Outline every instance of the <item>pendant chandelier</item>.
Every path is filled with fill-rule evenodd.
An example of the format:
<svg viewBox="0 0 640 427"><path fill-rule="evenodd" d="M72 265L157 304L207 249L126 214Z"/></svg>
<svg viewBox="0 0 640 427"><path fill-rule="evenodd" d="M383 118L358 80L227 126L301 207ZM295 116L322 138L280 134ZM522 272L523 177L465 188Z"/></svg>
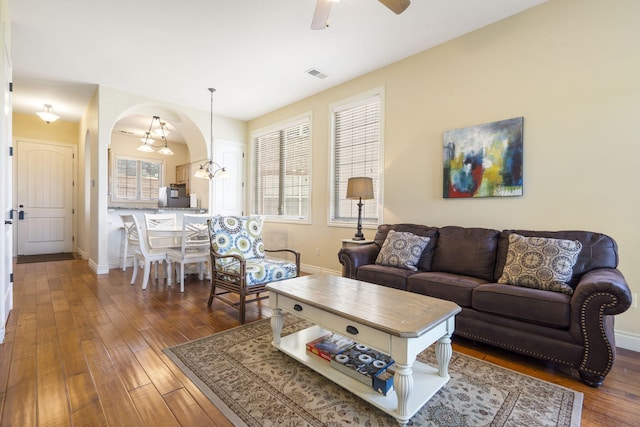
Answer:
<svg viewBox="0 0 640 427"><path fill-rule="evenodd" d="M174 155L173 151L168 147L168 143L166 137L169 132L166 122L162 122L159 116L153 116L150 124L149 129L141 139L142 143L137 149L138 151L145 152L155 152L154 148L159 148L158 153L164 155ZM152 137L151 133L153 126L156 121L158 122L158 126L155 131L158 133L164 144L158 146L154 145L155 141Z"/></svg>
<svg viewBox="0 0 640 427"><path fill-rule="evenodd" d="M213 88L209 88L211 100L210 117L210 155L208 159L205 163L201 164L199 169L195 172L194 177L212 180L218 173L221 179L225 179L228 175L225 167L221 166L213 160L213 93L217 90Z"/></svg>

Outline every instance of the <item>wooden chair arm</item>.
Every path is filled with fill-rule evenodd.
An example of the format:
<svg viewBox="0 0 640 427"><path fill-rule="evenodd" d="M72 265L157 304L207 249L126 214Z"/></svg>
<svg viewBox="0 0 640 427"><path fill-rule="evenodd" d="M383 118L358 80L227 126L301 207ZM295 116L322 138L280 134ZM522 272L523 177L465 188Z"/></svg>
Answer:
<svg viewBox="0 0 640 427"><path fill-rule="evenodd" d="M286 252L291 254L295 257L296 269L296 277L300 275L300 254L298 251L291 249L287 248L284 248L280 249L265 249L265 252L269 253Z"/></svg>
<svg viewBox="0 0 640 427"><path fill-rule="evenodd" d="M246 262L245 258L239 255L235 254L229 254L223 255L211 248L210 250L211 254L211 266L212 272L217 272L233 277L243 278L246 273ZM222 268L218 268L216 265L216 260L226 259L224 258L232 258L238 262L240 267L237 274L231 271L227 271Z"/></svg>

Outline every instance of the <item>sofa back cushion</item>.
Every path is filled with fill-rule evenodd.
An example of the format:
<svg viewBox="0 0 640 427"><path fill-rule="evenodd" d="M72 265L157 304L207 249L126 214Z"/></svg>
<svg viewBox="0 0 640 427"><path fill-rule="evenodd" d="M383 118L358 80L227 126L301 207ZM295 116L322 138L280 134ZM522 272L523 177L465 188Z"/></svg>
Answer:
<svg viewBox="0 0 640 427"><path fill-rule="evenodd" d="M396 232L409 232L418 236L429 237L430 239L423 251L416 268L421 271L431 271L433 252L437 242L438 228L423 225L411 224L384 224L379 226L376 234L374 238L375 243L381 248L390 230L394 230Z"/></svg>
<svg viewBox="0 0 640 427"><path fill-rule="evenodd" d="M498 244L498 248L495 269L495 278L501 277L506 261L509 243L509 234L514 233L527 237L537 237L572 240L577 240L583 245L573 268L573 274L572 278L568 283L573 289L582 275L589 271L600 268L617 268L618 262L618 257L617 244L613 238L603 234L585 231L542 231L520 230L505 230L500 233Z"/></svg>
<svg viewBox="0 0 640 427"><path fill-rule="evenodd" d="M494 272L499 232L498 230L479 228L470 228L453 226L439 228L438 233L437 245L434 252L431 270L471 276L489 281L494 281Z"/></svg>

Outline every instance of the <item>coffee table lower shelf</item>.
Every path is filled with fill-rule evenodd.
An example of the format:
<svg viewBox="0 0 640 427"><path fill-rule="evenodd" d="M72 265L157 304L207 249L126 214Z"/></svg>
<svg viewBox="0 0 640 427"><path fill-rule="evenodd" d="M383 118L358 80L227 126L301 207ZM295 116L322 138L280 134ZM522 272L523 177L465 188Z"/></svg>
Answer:
<svg viewBox="0 0 640 427"><path fill-rule="evenodd" d="M398 418L397 410L397 399L394 389L390 390L385 396L377 392L372 388L342 373L331 367L330 363L323 359L306 351L306 343L332 332L319 326L314 326L286 336L281 337L280 346L274 344L276 348L330 380L395 418ZM441 388L448 382L450 376L440 377L437 369L416 360L413 365L413 389L408 401L406 418L402 417L405 422L410 418Z"/></svg>

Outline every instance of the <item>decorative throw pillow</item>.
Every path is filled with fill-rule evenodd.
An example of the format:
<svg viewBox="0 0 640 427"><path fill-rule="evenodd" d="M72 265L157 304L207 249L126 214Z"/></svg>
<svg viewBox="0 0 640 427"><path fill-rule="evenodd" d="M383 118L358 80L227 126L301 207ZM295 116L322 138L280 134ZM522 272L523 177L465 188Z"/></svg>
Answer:
<svg viewBox="0 0 640 427"><path fill-rule="evenodd" d="M429 237L418 236L409 232L397 232L391 229L385 239L376 260L376 264L380 265L396 267L417 271L416 265L419 261L423 251L430 239Z"/></svg>
<svg viewBox="0 0 640 427"><path fill-rule="evenodd" d="M246 259L261 258L265 258L264 244L262 238L263 217L257 216L216 216L210 222L210 233L212 237L211 242L214 250L223 255L233 254L240 255ZM230 258L224 260L224 264L234 261Z"/></svg>
<svg viewBox="0 0 640 427"><path fill-rule="evenodd" d="M514 233L509 236L509 243L506 261L502 274L497 283L501 283L564 293L569 295L573 294L573 289L567 284L572 277L573 267L582 248L580 241L535 237L525 237Z"/></svg>

